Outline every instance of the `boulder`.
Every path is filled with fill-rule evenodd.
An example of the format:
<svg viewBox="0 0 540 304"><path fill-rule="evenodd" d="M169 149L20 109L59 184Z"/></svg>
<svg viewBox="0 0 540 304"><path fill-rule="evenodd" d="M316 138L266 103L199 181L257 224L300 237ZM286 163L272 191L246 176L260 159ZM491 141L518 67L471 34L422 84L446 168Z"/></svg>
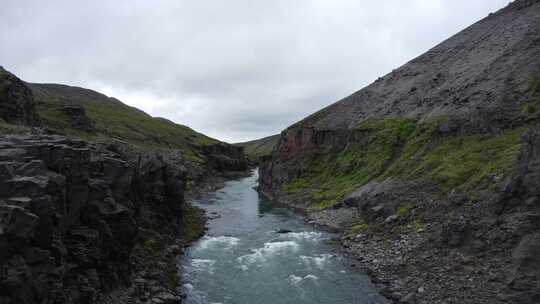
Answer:
<svg viewBox="0 0 540 304"><path fill-rule="evenodd" d="M96 133L95 123L91 118L87 116L84 106L70 102L69 100L65 100L61 108L62 112L66 114L69 118L72 127L78 130L89 133Z"/></svg>
<svg viewBox="0 0 540 304"><path fill-rule="evenodd" d="M287 229L278 229L276 232L276 233L281 234L287 234L292 232L291 230Z"/></svg>
<svg viewBox="0 0 540 304"><path fill-rule="evenodd" d="M435 195L436 191L434 186L426 182L416 181L386 180L382 182L374 181L370 182L351 193L344 198L343 202L345 206L358 208L361 213L371 219L375 219L380 217L387 218L396 213L399 207L406 205L415 205L420 202L432 200Z"/></svg>

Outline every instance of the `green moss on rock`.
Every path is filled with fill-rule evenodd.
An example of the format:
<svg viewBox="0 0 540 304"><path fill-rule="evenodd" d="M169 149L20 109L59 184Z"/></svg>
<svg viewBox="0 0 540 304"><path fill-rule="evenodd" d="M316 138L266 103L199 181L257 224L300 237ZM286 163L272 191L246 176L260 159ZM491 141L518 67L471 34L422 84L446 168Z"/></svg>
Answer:
<svg viewBox="0 0 540 304"><path fill-rule="evenodd" d="M359 130L366 133L359 141L348 144L340 153L330 152L317 156L310 167L298 177L286 184L284 190L291 194L302 194L307 197L312 208L324 208L333 204L357 188L372 180L400 179L409 180L427 180L439 185L444 192L457 188L466 191L472 189L484 181L495 181L511 167L521 146L521 136L525 130L524 128L506 130L498 134L473 134L469 135L453 134L442 134L438 131L441 124L446 122L448 118L442 117L421 123L407 118L391 118L380 120L368 120L359 125Z"/></svg>
<svg viewBox="0 0 540 304"><path fill-rule="evenodd" d="M0 117L0 134L25 134L30 133L30 128L23 126L10 124L6 122L2 119Z"/></svg>
<svg viewBox="0 0 540 304"><path fill-rule="evenodd" d="M129 106L119 101L96 92L84 89L59 85L44 85L38 84L32 86L36 102L36 109L43 121L44 126L58 133L63 134L77 136L89 141L100 142L107 142L113 140L120 140L142 148L155 150L172 149L182 151L186 158L196 163L203 163L207 162L200 152L201 147L218 143L218 141L195 131L186 126L175 123L166 119L153 117L135 108ZM70 116L62 110L65 103L71 103L83 106L86 114L95 124L95 132L89 133L73 128Z"/></svg>
<svg viewBox="0 0 540 304"><path fill-rule="evenodd" d="M338 203L336 199L324 199L310 205L310 209L317 210L322 210L333 206Z"/></svg>
<svg viewBox="0 0 540 304"><path fill-rule="evenodd" d="M309 171L285 185L285 191L292 193L310 193L312 206L323 206L330 205L329 201L337 201L360 185L364 184L380 175L384 170L389 162L394 158L403 144L415 129L415 121L408 118L390 118L381 121L369 120L358 126L359 130L365 133L364 141L349 144L345 149L336 154L331 152L318 156Z"/></svg>
<svg viewBox="0 0 540 304"><path fill-rule="evenodd" d="M397 209L397 210L396 214L400 217L403 217L409 215L410 211L414 208L414 206L410 204L406 204L401 206Z"/></svg>
<svg viewBox="0 0 540 304"><path fill-rule="evenodd" d="M192 242L196 240L205 234L205 228L206 218L204 210L196 207L191 206L187 206L184 211L184 214L182 218L183 222L182 226L184 230L182 235L185 242L188 243Z"/></svg>
<svg viewBox="0 0 540 304"><path fill-rule="evenodd" d="M434 128L432 127L420 128L410 141L405 145L399 158L395 160L386 172L380 179L393 178L410 179L422 179L431 181L447 190L458 187L468 191L487 178L503 174L512 164L521 146L521 135L524 131L523 129L507 130L499 134L458 135L438 137L434 135Z"/></svg>
<svg viewBox="0 0 540 304"><path fill-rule="evenodd" d="M368 229L368 224L362 222L360 223L359 223L352 225L350 229L351 233L355 235L363 232Z"/></svg>

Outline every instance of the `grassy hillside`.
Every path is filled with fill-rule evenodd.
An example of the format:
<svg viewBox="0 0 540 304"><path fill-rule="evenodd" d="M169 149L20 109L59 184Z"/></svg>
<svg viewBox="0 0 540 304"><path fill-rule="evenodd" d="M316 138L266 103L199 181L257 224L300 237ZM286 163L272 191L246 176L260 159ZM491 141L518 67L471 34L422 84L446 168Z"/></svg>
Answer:
<svg viewBox="0 0 540 304"><path fill-rule="evenodd" d="M277 144L281 135L277 134L260 139L241 143L237 143L233 145L244 147L245 154L251 159L256 160L262 157L270 155Z"/></svg>
<svg viewBox="0 0 540 304"><path fill-rule="evenodd" d="M480 188L491 187L515 165L521 145L521 137L527 129L523 126L505 130L498 134L439 134L440 127L444 120L438 119L421 123L409 118L387 118L380 120L370 120L359 125L357 131L362 134L358 142L351 142L341 151L328 150L319 152L313 159L310 166L306 166L301 176L295 178L285 186L285 191L292 195L299 194L315 209L325 208L336 204L348 194L371 181L402 180L420 180L435 184L444 194L453 191L467 191Z"/></svg>
<svg viewBox="0 0 540 304"><path fill-rule="evenodd" d="M218 141L195 131L186 126L178 124L162 118L155 118L138 109L129 106L116 99L108 97L100 93L87 89L56 84L30 84L35 98L37 110L43 121L44 126L56 132L69 135L75 135L88 140L103 141L114 139L125 141L138 146L149 148L178 149L184 151L195 160L200 160L197 147L218 143ZM74 123L75 118L66 111L66 105L80 105L84 107L85 115L89 118L93 130L89 131L76 127Z"/></svg>

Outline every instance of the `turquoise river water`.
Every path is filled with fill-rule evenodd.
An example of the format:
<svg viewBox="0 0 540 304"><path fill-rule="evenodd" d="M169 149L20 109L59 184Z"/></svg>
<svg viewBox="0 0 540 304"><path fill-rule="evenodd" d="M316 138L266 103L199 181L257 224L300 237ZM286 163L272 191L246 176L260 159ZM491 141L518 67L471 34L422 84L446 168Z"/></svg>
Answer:
<svg viewBox="0 0 540 304"><path fill-rule="evenodd" d="M334 304L379 303L379 298L366 276L352 271L345 257L340 255L338 246L332 239L334 235L304 223L301 216L261 198L253 188L257 183L257 176L255 172L252 176L228 181L223 188L195 202L196 205L221 217L209 221L209 229L206 235L190 247L182 260L183 276L183 290L187 295L186 303L191 304L289 304L315 303ZM280 234L275 232L280 229L292 230L292 233Z"/></svg>

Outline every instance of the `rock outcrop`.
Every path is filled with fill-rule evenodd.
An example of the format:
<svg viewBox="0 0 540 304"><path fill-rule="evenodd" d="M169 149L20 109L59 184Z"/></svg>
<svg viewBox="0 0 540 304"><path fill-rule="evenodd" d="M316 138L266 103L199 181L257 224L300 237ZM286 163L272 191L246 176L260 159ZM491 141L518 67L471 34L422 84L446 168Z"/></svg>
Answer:
<svg viewBox="0 0 540 304"><path fill-rule="evenodd" d="M403 117L422 123L445 119L440 125L441 133L499 133L504 130L515 126L530 118L523 113L533 116L539 110L536 104L540 71L538 59L540 54L540 35L539 2L534 0L518 0L499 12L493 14L445 41L424 54L376 81L370 85L291 126L282 132L275 154L274 161L263 166L261 182L269 194L280 188L286 180L275 180L285 176L289 179L295 176L298 166L281 167L287 160L306 156L308 152L319 151L329 147L338 150L363 136L359 126L366 122L393 117Z"/></svg>
<svg viewBox="0 0 540 304"><path fill-rule="evenodd" d="M210 167L218 171L243 171L247 169L247 162L246 158L244 154L244 148L222 143L218 143L213 145L203 146L202 149L202 154L206 156L209 162Z"/></svg>
<svg viewBox="0 0 540 304"><path fill-rule="evenodd" d="M539 192L538 142L540 86L540 0L517 0L440 44L429 51L363 89L285 129L273 154L260 166L260 191L269 196L309 211L312 220L343 231L342 243L351 255L358 259L357 265L369 270L383 294L399 303L538 303L540 299L540 277L537 271Z"/></svg>
<svg viewBox="0 0 540 304"><path fill-rule="evenodd" d="M103 294L130 285L133 269L131 257L144 221L155 221L153 225L166 225L179 228L185 207L183 199L185 184L185 171L180 163L169 157L161 154L122 151L118 148L97 146L60 136L2 136L0 140L0 165L2 173L0 177L0 244L2 254L0 258L0 299L5 303L97 303Z"/></svg>
<svg viewBox="0 0 540 304"><path fill-rule="evenodd" d="M95 123L86 115L86 110L82 105L76 104L71 103L69 100L65 100L61 110L68 116L72 127L77 130L79 130L88 133L96 133Z"/></svg>
<svg viewBox="0 0 540 304"><path fill-rule="evenodd" d="M20 125L36 126L40 123L39 118L36 114L32 91L18 78L5 70L0 65L0 119L1 119L8 123Z"/></svg>
<svg viewBox="0 0 540 304"><path fill-rule="evenodd" d="M192 191L206 179L229 170L245 170L246 164L243 149L218 142L183 126L153 118L145 113L93 91L60 85L32 85L40 97L40 106L47 111L44 127L55 126L48 130L27 127L38 126L41 120L35 110L34 95L25 82L0 68L0 116L2 125L0 139L0 304L64 303L180 303L179 278L176 259L186 245L204 233L204 213L185 202L184 196L188 182ZM147 146L140 147L112 137L100 144L84 141L73 137L49 134L60 128L69 128L70 133L91 135L98 130L93 120L87 115L85 105L89 105L107 115L133 115L146 121L144 132L157 136L151 139L156 143L162 142L158 135L163 128L184 136L175 146L166 142L154 151ZM126 134L108 127L103 135Z"/></svg>

